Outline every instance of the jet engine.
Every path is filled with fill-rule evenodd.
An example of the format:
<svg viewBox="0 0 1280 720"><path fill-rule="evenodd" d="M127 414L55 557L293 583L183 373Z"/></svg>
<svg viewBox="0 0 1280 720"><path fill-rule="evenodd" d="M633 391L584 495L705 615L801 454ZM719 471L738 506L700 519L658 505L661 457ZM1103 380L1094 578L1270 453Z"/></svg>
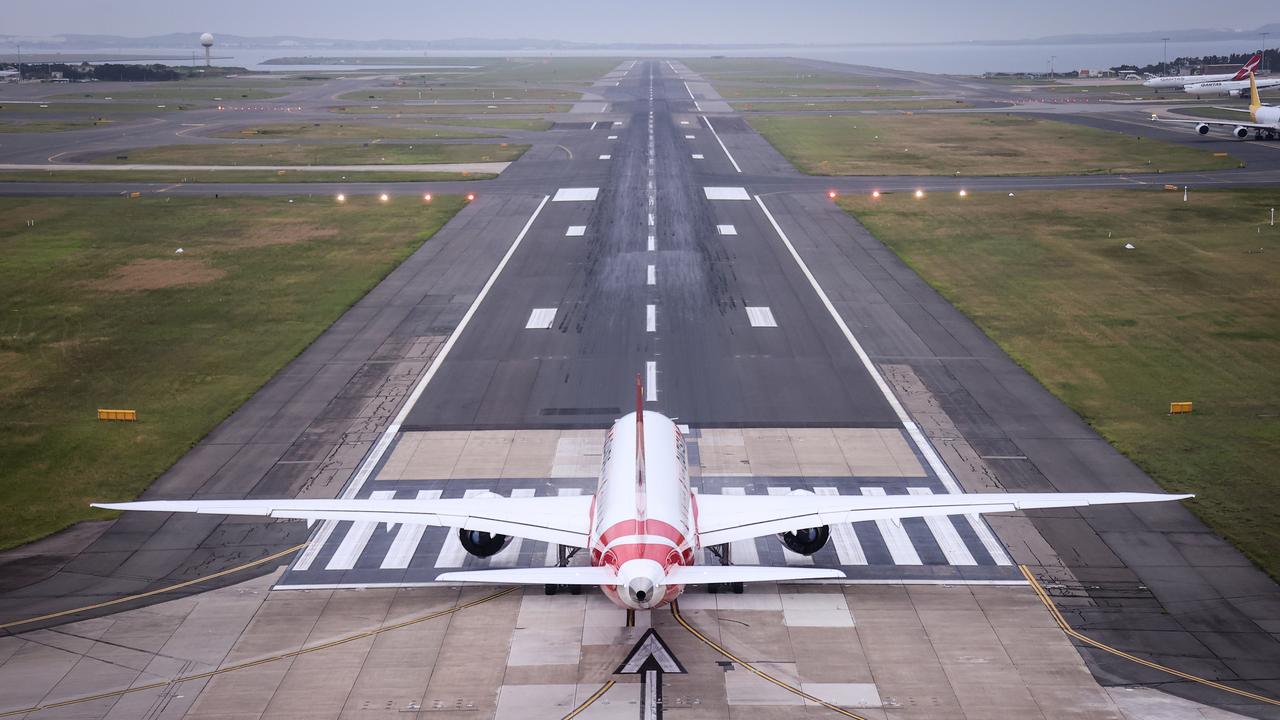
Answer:
<svg viewBox="0 0 1280 720"><path fill-rule="evenodd" d="M1247 138L1249 132L1248 128L1241 126L1237 126L1232 132L1237 138L1242 139Z"/></svg>
<svg viewBox="0 0 1280 720"><path fill-rule="evenodd" d="M1207 135L1210 130L1210 126L1204 123L1199 123L1195 128L1198 133L1202 135Z"/></svg>
<svg viewBox="0 0 1280 720"><path fill-rule="evenodd" d="M490 557L501 551L511 540L510 536L466 529L459 529L458 538L464 549L473 556L484 558ZM495 493L487 491L476 497L503 497Z"/></svg>
<svg viewBox="0 0 1280 720"><path fill-rule="evenodd" d="M778 534L779 539L785 547L796 553L807 556L813 555L822 549L828 541L830 533L829 526L823 526L798 530ZM789 493L789 495L813 495L813 491L798 489Z"/></svg>

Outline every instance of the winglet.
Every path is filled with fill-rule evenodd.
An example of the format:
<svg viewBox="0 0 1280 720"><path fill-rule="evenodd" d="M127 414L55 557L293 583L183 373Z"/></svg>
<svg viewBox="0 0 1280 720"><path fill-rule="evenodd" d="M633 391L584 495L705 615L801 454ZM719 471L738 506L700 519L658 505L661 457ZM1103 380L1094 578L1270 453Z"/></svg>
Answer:
<svg viewBox="0 0 1280 720"><path fill-rule="evenodd" d="M1256 83L1256 79L1254 74L1251 72L1248 74L1250 87L1250 100L1249 111L1251 120L1255 123L1257 123L1256 111L1262 107L1260 100Z"/></svg>

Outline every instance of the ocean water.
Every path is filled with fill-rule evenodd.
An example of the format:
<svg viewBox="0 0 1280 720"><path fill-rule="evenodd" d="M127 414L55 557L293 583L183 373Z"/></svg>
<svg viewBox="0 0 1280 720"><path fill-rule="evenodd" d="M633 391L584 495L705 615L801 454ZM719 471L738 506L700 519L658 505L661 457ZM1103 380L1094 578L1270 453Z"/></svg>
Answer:
<svg viewBox="0 0 1280 720"><path fill-rule="evenodd" d="M1053 69L1060 72L1083 69L1102 69L1121 64L1143 65L1162 62L1165 51L1162 42L1146 43L988 45L980 44L921 45L790 48L745 48L732 50L628 51L436 51L421 54L423 67L431 67L433 58L472 57L567 57L600 56L650 57L747 56L787 56L939 74L977 75L986 72L1048 72L1052 58ZM411 51L397 50L382 51L330 49L322 50L304 50L293 48L240 50L215 48L214 55L218 64L260 70L281 70L404 69L412 67L401 65L262 65L269 59L287 56L317 56L402 57L419 55ZM1257 37L1231 41L1169 42L1168 58L1251 52L1259 49L1260 41ZM192 50L185 48L169 50L137 50L138 59L159 55L185 57ZM130 51L111 50L113 54L125 54Z"/></svg>

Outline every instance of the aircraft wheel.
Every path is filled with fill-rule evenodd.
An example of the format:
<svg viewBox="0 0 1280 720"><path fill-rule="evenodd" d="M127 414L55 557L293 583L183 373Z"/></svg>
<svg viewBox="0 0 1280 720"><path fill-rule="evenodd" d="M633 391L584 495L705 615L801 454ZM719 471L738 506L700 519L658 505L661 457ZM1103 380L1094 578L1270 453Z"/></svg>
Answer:
<svg viewBox="0 0 1280 720"><path fill-rule="evenodd" d="M744 582L731 582L732 592L735 594L744 594Z"/></svg>
<svg viewBox="0 0 1280 720"><path fill-rule="evenodd" d="M544 585L544 594L548 596L552 596L557 594L558 590L558 586L555 584L549 584Z"/></svg>
<svg viewBox="0 0 1280 720"><path fill-rule="evenodd" d="M707 592L711 594L717 594L720 589L720 583L709 583L707 586Z"/></svg>

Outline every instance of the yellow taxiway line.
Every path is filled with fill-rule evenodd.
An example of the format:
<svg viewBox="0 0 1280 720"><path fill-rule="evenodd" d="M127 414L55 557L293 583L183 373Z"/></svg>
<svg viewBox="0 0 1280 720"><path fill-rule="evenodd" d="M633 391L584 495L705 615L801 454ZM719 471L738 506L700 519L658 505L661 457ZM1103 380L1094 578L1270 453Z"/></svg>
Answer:
<svg viewBox="0 0 1280 720"><path fill-rule="evenodd" d="M1143 666L1170 674L1183 679L1267 704L1280 706L1280 700L1267 697L1236 688L1140 658L1090 638L1075 630L1070 626L1060 612L1051 598L1026 565L1019 565L1020 570L1034 591L1049 611L1060 628L1069 636L1085 644Z"/></svg>

